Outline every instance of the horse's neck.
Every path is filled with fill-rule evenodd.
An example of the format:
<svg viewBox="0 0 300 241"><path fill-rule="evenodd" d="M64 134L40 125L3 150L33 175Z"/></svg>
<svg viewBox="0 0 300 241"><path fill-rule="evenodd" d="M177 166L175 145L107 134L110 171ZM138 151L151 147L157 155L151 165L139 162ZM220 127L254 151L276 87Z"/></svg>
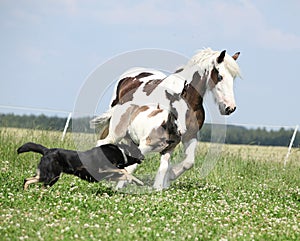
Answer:
<svg viewBox="0 0 300 241"><path fill-rule="evenodd" d="M191 84L201 95L203 97L205 93L206 89L206 80L207 74L208 76L206 69L202 70L196 65L190 65L189 63L181 69L163 79L161 85L172 90L175 93L181 93L181 92L185 86L185 83Z"/></svg>
<svg viewBox="0 0 300 241"><path fill-rule="evenodd" d="M182 70L175 74L179 76L180 76L181 79L185 79L187 81L186 82L181 94L182 98L186 101L193 110L196 111L202 108L203 102L203 98L205 94L207 85L207 81L209 74L208 70L204 69L200 69L199 66L188 63Z"/></svg>
<svg viewBox="0 0 300 241"><path fill-rule="evenodd" d="M203 101L203 97L206 91L207 84L207 80L209 76L209 71L205 69L201 69L198 65L189 63L181 69L170 75L161 82L161 86L170 89L174 93L181 94L182 98L188 103L193 110L197 110L201 106L202 108Z"/></svg>
<svg viewBox="0 0 300 241"><path fill-rule="evenodd" d="M186 79L185 79L180 76L176 74L172 74L170 75L164 79L163 80L160 85L161 86L170 90L174 93L180 94L184 88Z"/></svg>
<svg viewBox="0 0 300 241"><path fill-rule="evenodd" d="M201 101L201 104L207 88L207 82L209 75L209 71L205 69L200 69L198 66L194 65L190 66L188 63L187 67L186 65L181 72L177 73L182 78L186 80L186 85L184 89L187 93L187 98L195 98L200 99L197 101Z"/></svg>

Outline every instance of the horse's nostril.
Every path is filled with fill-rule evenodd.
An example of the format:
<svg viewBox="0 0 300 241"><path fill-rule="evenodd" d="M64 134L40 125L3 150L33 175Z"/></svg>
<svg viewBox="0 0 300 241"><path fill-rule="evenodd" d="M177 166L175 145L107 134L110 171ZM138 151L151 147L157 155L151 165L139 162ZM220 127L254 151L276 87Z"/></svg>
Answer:
<svg viewBox="0 0 300 241"><path fill-rule="evenodd" d="M225 111L226 115L228 115L232 113L236 110L236 107L230 108L232 107L226 107Z"/></svg>
<svg viewBox="0 0 300 241"><path fill-rule="evenodd" d="M227 115L230 114L230 107L226 107L225 112Z"/></svg>

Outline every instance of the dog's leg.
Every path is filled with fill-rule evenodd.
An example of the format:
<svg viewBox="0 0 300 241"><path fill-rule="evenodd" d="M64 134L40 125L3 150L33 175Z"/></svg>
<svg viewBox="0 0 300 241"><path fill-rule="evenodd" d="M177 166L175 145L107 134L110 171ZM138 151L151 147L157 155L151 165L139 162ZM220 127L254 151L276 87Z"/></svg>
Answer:
<svg viewBox="0 0 300 241"><path fill-rule="evenodd" d="M142 181L133 176L124 169L111 169L109 170L101 171L102 173L106 173L105 172L109 174L106 178L108 180L114 181L119 180L119 182L121 181L125 181L131 183L133 182L139 185L143 186L145 184ZM122 174L122 176L116 177L114 177L114 173ZM117 187L116 189L118 189Z"/></svg>
<svg viewBox="0 0 300 241"><path fill-rule="evenodd" d="M27 178L24 180L23 189L26 190L27 190L29 185L34 183L38 183L40 178L40 171L38 168L36 174L34 177Z"/></svg>
<svg viewBox="0 0 300 241"><path fill-rule="evenodd" d="M127 181L128 179L129 183L134 182L139 185L143 186L144 184L143 182L135 177L129 173L124 169L120 169L122 170L119 172L123 173Z"/></svg>
<svg viewBox="0 0 300 241"><path fill-rule="evenodd" d="M138 165L136 162L135 164L125 167L125 169L129 175L132 175L134 171L135 171L138 166ZM148 149L149 147L143 143L141 144L140 144L138 148L137 148L141 154L141 155L145 156L143 155L148 152ZM127 185L128 181L129 180L121 180L117 183L116 188L117 189L121 189L125 187Z"/></svg>
<svg viewBox="0 0 300 241"><path fill-rule="evenodd" d="M39 177L35 176L36 177L31 177L27 178L24 180L24 184L23 189L26 190L27 190L28 186L33 183L38 183L40 181Z"/></svg>
<svg viewBox="0 0 300 241"><path fill-rule="evenodd" d="M125 166L125 171L130 175L134 172L138 165L137 163L126 167ZM128 182L128 180L122 180L118 181L118 182L116 186L116 189L121 189L125 187Z"/></svg>
<svg viewBox="0 0 300 241"><path fill-rule="evenodd" d="M39 181L39 179L35 177L30 177L32 178L28 178L24 180L24 184L23 189L26 190L27 190L28 186L33 183L38 183Z"/></svg>
<svg viewBox="0 0 300 241"><path fill-rule="evenodd" d="M59 180L60 176L61 175L59 175L55 177L48 182L47 183L46 182L44 186L50 186L51 187L52 186Z"/></svg>

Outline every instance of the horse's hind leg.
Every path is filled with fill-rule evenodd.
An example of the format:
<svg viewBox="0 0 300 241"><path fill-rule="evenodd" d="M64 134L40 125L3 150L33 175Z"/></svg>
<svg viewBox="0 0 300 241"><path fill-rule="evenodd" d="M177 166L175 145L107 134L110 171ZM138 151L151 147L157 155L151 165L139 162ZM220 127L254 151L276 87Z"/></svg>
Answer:
<svg viewBox="0 0 300 241"><path fill-rule="evenodd" d="M184 144L185 154L186 155L184 160L181 162L173 166L170 170L170 180L174 180L176 179L183 173L187 170L193 167L195 159L195 151L197 144L197 138L196 140L195 138L190 140L186 143L182 143Z"/></svg>
<svg viewBox="0 0 300 241"><path fill-rule="evenodd" d="M114 144L120 141L121 139L125 137L128 129L128 127L131 121L132 116L131 116L133 112L137 109L137 106L128 104L125 104L121 106L118 106L114 112L114 114L111 118L109 125L107 136L103 139L97 141L97 146L100 146L106 144Z"/></svg>
<svg viewBox="0 0 300 241"><path fill-rule="evenodd" d="M113 137L113 133L111 132L109 132L107 136L103 139L97 140L96 146L98 147L99 146L109 144L115 144L117 142L116 138Z"/></svg>
<svg viewBox="0 0 300 241"><path fill-rule="evenodd" d="M96 146L98 147L99 146L109 144L114 144L118 142L123 136L120 136L116 138L115 134L114 136L112 132L108 132L110 133L105 137L107 138L103 139L97 140ZM126 134L125 132L124 135Z"/></svg>

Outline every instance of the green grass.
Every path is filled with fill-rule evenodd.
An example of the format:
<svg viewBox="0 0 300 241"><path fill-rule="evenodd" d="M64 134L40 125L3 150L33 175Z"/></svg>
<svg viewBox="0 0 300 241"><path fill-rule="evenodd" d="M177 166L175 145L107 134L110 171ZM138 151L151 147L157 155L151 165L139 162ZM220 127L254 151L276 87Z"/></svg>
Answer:
<svg viewBox="0 0 300 241"><path fill-rule="evenodd" d="M0 240L7 240L300 240L300 166L299 151L294 149L290 160L284 170L282 162L272 160L264 148L256 147L254 152L248 150L254 147L236 146L224 146L224 151L214 169L204 179L200 175L200 163L204 160L207 150L207 144L199 144L196 160L197 165L172 184L170 188L162 192L150 192L142 194L129 194L117 192L106 182L96 183L88 183L73 176L63 175L56 185L43 191L40 185L33 185L26 191L22 190L23 179L34 174L39 158L38 154L28 153L18 156L16 152L17 147L28 141L38 142L50 147L76 148L69 134L64 142L59 141L61 133L11 129L0 129L0 184ZM143 175L154 172L158 166L157 155L151 155L140 167L136 175ZM277 149L273 148L269 155L276 156ZM180 148L175 155L180 157ZM278 154L282 151L279 147Z"/></svg>

